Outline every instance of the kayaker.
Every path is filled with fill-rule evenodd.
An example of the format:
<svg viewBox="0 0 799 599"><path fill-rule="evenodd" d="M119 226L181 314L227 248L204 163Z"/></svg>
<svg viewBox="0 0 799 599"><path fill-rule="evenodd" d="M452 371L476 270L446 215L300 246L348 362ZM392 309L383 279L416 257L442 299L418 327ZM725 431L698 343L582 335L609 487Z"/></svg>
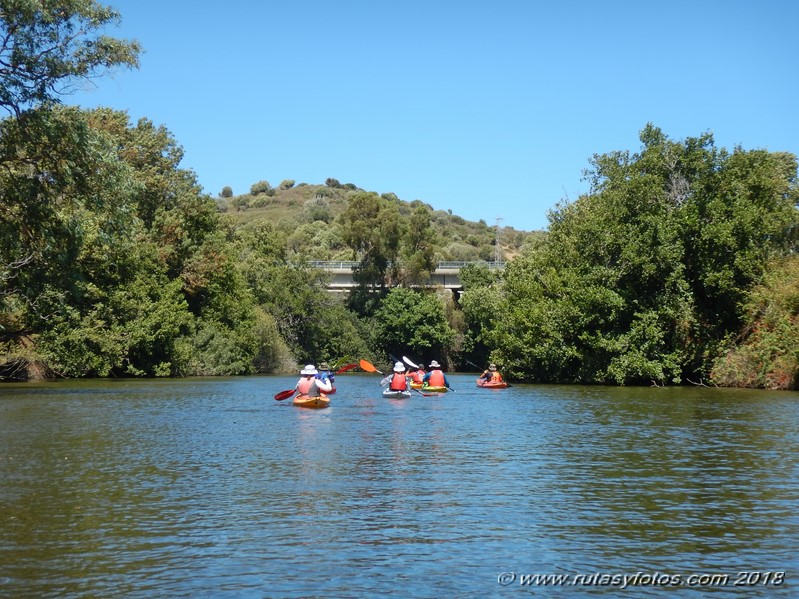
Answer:
<svg viewBox="0 0 799 599"><path fill-rule="evenodd" d="M316 376L317 379L328 381L332 386L335 382L334 374L330 370L330 366L326 361L322 361L319 366L319 371Z"/></svg>
<svg viewBox="0 0 799 599"><path fill-rule="evenodd" d="M479 378L484 380L487 382L502 382L503 379L496 366L494 363L490 363L487 370L485 370Z"/></svg>
<svg viewBox="0 0 799 599"><path fill-rule="evenodd" d="M393 374L387 376L381 380L381 386L389 385L389 390L396 391L406 391L409 389L408 376L404 364L401 362L395 362L393 369Z"/></svg>
<svg viewBox="0 0 799 599"><path fill-rule="evenodd" d="M329 381L316 378L318 371L313 364L308 364L299 372L302 376L294 388L302 395L312 397L319 397L322 392L331 392L332 386Z"/></svg>
<svg viewBox="0 0 799 599"><path fill-rule="evenodd" d="M411 380L414 383L422 384L425 374L424 366L420 365L417 370L413 371L414 372L409 373Z"/></svg>
<svg viewBox="0 0 799 599"><path fill-rule="evenodd" d="M439 364L437 361L433 360L429 365L430 371L425 374L422 381L429 387L443 387L450 388L448 381Z"/></svg>

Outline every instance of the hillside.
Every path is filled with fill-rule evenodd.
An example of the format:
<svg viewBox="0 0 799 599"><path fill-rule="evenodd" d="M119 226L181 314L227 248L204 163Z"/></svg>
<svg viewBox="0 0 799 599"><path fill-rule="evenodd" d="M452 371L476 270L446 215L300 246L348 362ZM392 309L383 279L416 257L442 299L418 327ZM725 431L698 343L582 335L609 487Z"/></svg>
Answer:
<svg viewBox="0 0 799 599"><path fill-rule="evenodd" d="M352 184L340 184L333 179L324 184L295 183L287 179L275 188L264 180L252 185L251 193L239 195L220 194L216 204L239 226L262 221L269 222L274 229L284 234L289 254L301 254L309 260L353 260L352 251L342 242L336 218L347 208L350 195L364 190ZM380 197L396 203L401 216L408 217L420 203L430 211L431 224L437 233L433 242L436 260L491 261L508 260L519 254L525 242L546 233L539 231L530 232L517 230L512 227L497 227L482 220L476 222L467 220L447 210L438 210L418 200L404 201L392 193L382 193ZM328 224L329 228L320 235L317 227L309 226L317 220ZM495 251L498 237L500 252ZM312 238L315 243L306 243Z"/></svg>

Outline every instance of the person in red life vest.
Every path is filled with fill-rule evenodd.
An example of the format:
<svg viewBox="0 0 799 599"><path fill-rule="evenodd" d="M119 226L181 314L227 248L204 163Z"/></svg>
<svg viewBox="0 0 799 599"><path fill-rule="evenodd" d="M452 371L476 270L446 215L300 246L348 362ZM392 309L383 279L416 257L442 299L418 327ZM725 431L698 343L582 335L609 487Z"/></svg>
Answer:
<svg viewBox="0 0 799 599"><path fill-rule="evenodd" d="M414 383L422 384L426 373L423 366L419 366L418 369L410 373L409 374L411 381Z"/></svg>
<svg viewBox="0 0 799 599"><path fill-rule="evenodd" d="M402 362L396 362L393 368L393 374L387 376L381 380L381 385L384 386L388 384L391 391L405 391L409 389L408 375L405 374L406 369Z"/></svg>
<svg viewBox="0 0 799 599"><path fill-rule="evenodd" d="M445 387L449 388L450 386L446 377L437 361L433 360L429 365L430 371L425 374L423 378L423 381L427 387Z"/></svg>
<svg viewBox="0 0 799 599"><path fill-rule="evenodd" d="M500 373L499 373L495 364L491 363L486 371L485 370L479 378L484 380L487 382L502 382L503 379Z"/></svg>
<svg viewBox="0 0 799 599"><path fill-rule="evenodd" d="M328 380L316 379L318 372L314 365L310 364L305 366L300 372L302 376L294 388L302 395L313 397L319 397L322 392L331 392L332 386Z"/></svg>

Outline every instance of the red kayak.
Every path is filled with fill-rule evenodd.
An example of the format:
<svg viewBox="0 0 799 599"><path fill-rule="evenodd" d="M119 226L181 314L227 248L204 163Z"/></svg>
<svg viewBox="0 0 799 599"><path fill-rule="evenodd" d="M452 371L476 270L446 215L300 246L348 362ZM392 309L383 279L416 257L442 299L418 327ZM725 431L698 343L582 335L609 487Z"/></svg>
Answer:
<svg viewBox="0 0 799 599"><path fill-rule="evenodd" d="M476 382L478 387L496 389L502 389L507 387L508 383L504 381L488 381L484 379L479 378Z"/></svg>

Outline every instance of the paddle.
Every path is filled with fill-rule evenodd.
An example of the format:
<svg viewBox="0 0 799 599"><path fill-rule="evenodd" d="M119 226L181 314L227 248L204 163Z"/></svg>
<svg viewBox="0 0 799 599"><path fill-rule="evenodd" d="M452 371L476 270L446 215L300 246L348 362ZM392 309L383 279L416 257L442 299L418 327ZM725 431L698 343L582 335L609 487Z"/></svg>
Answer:
<svg viewBox="0 0 799 599"><path fill-rule="evenodd" d="M405 356L403 356L403 361L408 365L414 368L419 369L420 367Z"/></svg>
<svg viewBox="0 0 799 599"><path fill-rule="evenodd" d="M375 372L380 374L384 374L369 362L364 359L359 360L359 365L364 371L371 372Z"/></svg>
<svg viewBox="0 0 799 599"><path fill-rule="evenodd" d="M359 365L356 363L352 363L344 366L338 369L334 374L340 374L342 373L350 370L357 367Z"/></svg>
<svg viewBox="0 0 799 599"><path fill-rule="evenodd" d="M276 394L274 397L275 400L280 401L284 400L290 397L295 394L295 389L290 389L288 390L282 391Z"/></svg>

